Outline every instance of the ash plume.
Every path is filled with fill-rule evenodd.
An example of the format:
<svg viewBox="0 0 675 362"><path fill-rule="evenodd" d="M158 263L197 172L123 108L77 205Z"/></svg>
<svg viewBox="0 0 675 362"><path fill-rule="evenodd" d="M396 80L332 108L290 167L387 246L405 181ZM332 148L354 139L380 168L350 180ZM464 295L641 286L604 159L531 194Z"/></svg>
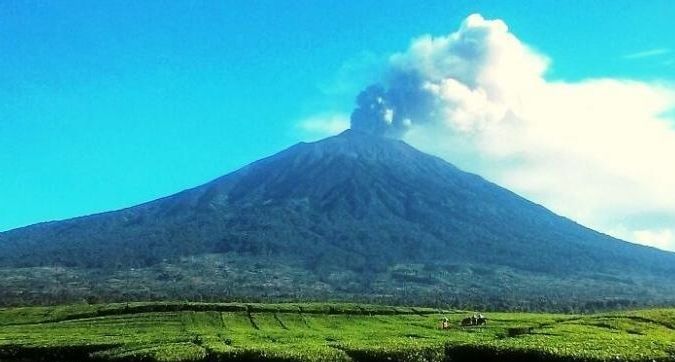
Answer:
<svg viewBox="0 0 675 362"><path fill-rule="evenodd" d="M550 208L615 236L675 251L675 172L670 171L675 153L675 88L670 83L637 81L617 78L596 78L573 81L549 80L544 75L549 70L550 59L517 38L502 20L488 20L474 13L465 19L457 31L443 36L425 35L412 40L408 48L389 57L376 84L369 85L359 94L351 118L351 128L377 135L403 139L425 151L440 155L464 169L482 174L532 198ZM659 215L654 224L625 221L633 218L649 220L650 215Z"/></svg>
<svg viewBox="0 0 675 362"><path fill-rule="evenodd" d="M413 41L407 51L390 56L382 81L367 87L357 97L357 106L351 116L351 128L358 130L391 137L403 137L409 129L419 125L440 124L469 128L501 120L508 114L509 98L513 90L500 85L501 77L519 77L518 81L527 85L538 79L546 68L546 59L531 56L525 46L514 37L502 21L487 21L479 15L472 15L465 20L458 31L445 37L424 36ZM513 74L489 74L491 69L516 69ZM531 67L524 72L523 66Z"/></svg>
<svg viewBox="0 0 675 362"><path fill-rule="evenodd" d="M377 135L399 138L403 136L413 123L428 123L435 114L435 105L436 101L434 95L424 88L423 78L413 73L394 73L386 88L381 84L374 84L369 86L359 94L356 101L357 105L351 116L351 128Z"/></svg>

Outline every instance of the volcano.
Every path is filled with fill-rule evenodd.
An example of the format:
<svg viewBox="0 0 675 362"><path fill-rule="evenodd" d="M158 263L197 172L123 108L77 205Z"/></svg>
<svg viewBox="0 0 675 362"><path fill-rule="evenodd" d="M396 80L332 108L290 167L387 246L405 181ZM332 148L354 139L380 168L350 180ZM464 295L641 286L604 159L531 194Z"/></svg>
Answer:
<svg viewBox="0 0 675 362"><path fill-rule="evenodd" d="M104 299L210 298L329 299L407 301L455 304L470 303L504 307L553 308L583 305L627 305L665 303L675 299L675 254L619 240L577 224L484 179L461 170L439 158L420 152L402 141L351 130L313 143L301 143L205 184L167 197L126 209L61 221L43 223L0 233L0 291L0 303L37 302L89 298Z"/></svg>

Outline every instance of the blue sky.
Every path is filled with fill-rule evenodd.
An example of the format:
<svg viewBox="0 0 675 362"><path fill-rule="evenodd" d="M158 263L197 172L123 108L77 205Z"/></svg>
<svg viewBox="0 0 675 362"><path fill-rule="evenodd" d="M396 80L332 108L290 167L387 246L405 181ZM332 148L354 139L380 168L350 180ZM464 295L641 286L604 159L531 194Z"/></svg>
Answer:
<svg viewBox="0 0 675 362"><path fill-rule="evenodd" d="M302 120L321 113L348 114L372 64L394 52L404 51L413 39L425 33L440 36L454 32L468 15L478 12L487 19L502 19L519 39L550 60L546 80L572 82L598 78L630 79L651 84L675 82L674 4L670 1L429 1L422 4L410 1L324 1L211 1L4 1L0 2L0 230L130 206L200 184L311 136L297 125ZM658 227L672 221L660 211L653 219L666 219ZM536 199L538 192L522 188L523 193ZM599 227L613 228L604 221Z"/></svg>

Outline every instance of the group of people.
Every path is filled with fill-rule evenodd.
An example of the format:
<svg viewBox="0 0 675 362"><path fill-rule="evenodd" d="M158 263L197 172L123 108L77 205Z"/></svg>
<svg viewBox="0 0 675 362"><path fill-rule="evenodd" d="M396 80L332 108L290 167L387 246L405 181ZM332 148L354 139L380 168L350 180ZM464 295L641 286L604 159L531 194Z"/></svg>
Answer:
<svg viewBox="0 0 675 362"><path fill-rule="evenodd" d="M471 317L465 318L462 320L461 325L464 326L468 326L485 325L487 322L487 318L483 315L474 313Z"/></svg>
<svg viewBox="0 0 675 362"><path fill-rule="evenodd" d="M461 326L474 326L483 325L487 324L487 318L483 315L479 313L475 313L470 317L465 318L460 322ZM441 329L445 330L450 328L449 320L446 316L441 323Z"/></svg>

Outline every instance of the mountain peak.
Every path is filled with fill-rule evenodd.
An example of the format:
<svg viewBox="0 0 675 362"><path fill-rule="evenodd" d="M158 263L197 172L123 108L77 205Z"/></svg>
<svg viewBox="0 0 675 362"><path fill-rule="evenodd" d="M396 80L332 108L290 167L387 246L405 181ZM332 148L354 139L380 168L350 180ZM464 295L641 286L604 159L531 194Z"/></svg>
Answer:
<svg viewBox="0 0 675 362"><path fill-rule="evenodd" d="M273 156L284 155L288 152L293 153L297 153L312 154L316 160L326 157L333 157L339 155L355 158L374 159L372 160L398 159L401 161L417 157L429 157L401 140L357 130L349 129L337 135L329 137L313 142L306 143L302 142L277 155Z"/></svg>
<svg viewBox="0 0 675 362"><path fill-rule="evenodd" d="M326 145L339 145L359 147L359 148L366 147L385 147L397 144L406 144L403 141L388 137L352 129L348 129L338 134L311 143Z"/></svg>

